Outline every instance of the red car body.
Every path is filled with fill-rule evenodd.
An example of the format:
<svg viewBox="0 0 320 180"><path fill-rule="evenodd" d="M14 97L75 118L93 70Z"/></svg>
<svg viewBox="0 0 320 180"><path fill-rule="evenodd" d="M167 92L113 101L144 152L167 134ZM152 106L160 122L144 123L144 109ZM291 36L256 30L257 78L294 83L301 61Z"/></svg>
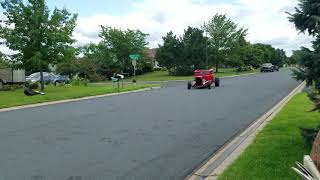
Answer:
<svg viewBox="0 0 320 180"><path fill-rule="evenodd" d="M212 84L216 83L215 84L216 87L220 86L220 79L215 77L214 70L212 69L208 70L198 70L194 71L194 75L195 79L193 83L192 82L188 82L188 89L194 88L198 89L207 88L211 89Z"/></svg>

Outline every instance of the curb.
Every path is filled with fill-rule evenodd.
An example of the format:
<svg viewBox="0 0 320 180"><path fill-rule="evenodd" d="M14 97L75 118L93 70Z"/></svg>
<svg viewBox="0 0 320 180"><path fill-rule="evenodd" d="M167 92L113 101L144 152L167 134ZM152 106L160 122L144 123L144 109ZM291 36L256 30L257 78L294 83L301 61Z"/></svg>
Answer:
<svg viewBox="0 0 320 180"><path fill-rule="evenodd" d="M136 90L124 92L107 94L101 95L91 96L80 98L73 99L61 100L49 102L39 103L27 105L13 107L0 109L0 112L5 112L17 110L29 108L32 108L45 106L59 104L71 102L74 102L86 100L95 99L103 97L116 96L127 94L142 92L147 91L158 89L160 89L163 87L150 87L152 88L147 88Z"/></svg>
<svg viewBox="0 0 320 180"><path fill-rule="evenodd" d="M232 164L254 140L257 134L266 126L268 122L272 120L283 108L295 95L301 92L305 87L307 83L303 82L297 87L288 95L284 98L267 112L255 121L246 129L241 133L237 135L216 152L212 157L203 164L190 175L185 178L187 180L216 180L224 171L224 170Z"/></svg>

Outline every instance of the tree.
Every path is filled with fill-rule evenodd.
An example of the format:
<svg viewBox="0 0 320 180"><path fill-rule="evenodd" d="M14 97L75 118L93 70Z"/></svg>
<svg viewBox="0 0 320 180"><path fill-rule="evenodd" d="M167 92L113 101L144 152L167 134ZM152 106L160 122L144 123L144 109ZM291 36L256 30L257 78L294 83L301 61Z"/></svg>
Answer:
<svg viewBox="0 0 320 180"><path fill-rule="evenodd" d="M320 94L320 30L319 26L320 20L320 4L318 0L300 0L298 6L293 14L290 14L289 21L293 22L298 30L303 33L307 33L311 36L317 38L313 43L313 51L307 48L303 48L299 51L298 60L298 64L302 67L295 71L296 78L300 80L306 80L309 86L314 86L316 90L318 95ZM320 101L318 98L317 103L319 110L320 108Z"/></svg>
<svg viewBox="0 0 320 180"><path fill-rule="evenodd" d="M195 69L200 69L205 68L207 64L206 61L207 54L206 51L208 41L206 37L204 37L204 33L202 29L192 27L188 27L184 32L183 37L178 37L171 32L167 33L167 35L163 38L164 44L157 49L156 58L160 66L165 67L169 70L170 74L177 75L188 75L192 74Z"/></svg>
<svg viewBox="0 0 320 180"><path fill-rule="evenodd" d="M293 51L292 55L287 59L286 64L290 66L293 66L298 64L299 59L301 59L300 54L301 54L301 50L296 50L294 51Z"/></svg>
<svg viewBox="0 0 320 180"><path fill-rule="evenodd" d="M280 67L283 67L286 62L288 57L287 58L286 52L282 49L276 49L276 52L275 59L273 59L272 58L271 63Z"/></svg>
<svg viewBox="0 0 320 180"><path fill-rule="evenodd" d="M8 65L4 58L4 56L0 51L0 68L4 68L8 67Z"/></svg>
<svg viewBox="0 0 320 180"><path fill-rule="evenodd" d="M238 67L249 66L251 65L248 56L251 55L251 47L250 43L246 41L245 37L241 37L238 42L235 46L232 51L229 55L226 63L225 64L230 66L233 67Z"/></svg>
<svg viewBox="0 0 320 180"><path fill-rule="evenodd" d="M143 51L146 49L146 45L147 45L146 39L148 35L144 33L139 30L131 30L129 29L124 31L120 29L113 28L106 26L101 26L102 30L99 36L103 39L101 43L106 48L112 53L114 61L118 63L121 68L122 72L131 72L133 68L130 61L129 56L131 54L138 54L143 55Z"/></svg>
<svg viewBox="0 0 320 180"><path fill-rule="evenodd" d="M97 66L97 73L101 75L102 76L109 77L113 75L114 71L118 71L119 72L122 70L120 64L116 62L116 60L115 55L112 54L111 49L104 45L105 44L101 42L97 44L95 44L91 43L81 48L81 51L85 58L89 59L94 62Z"/></svg>
<svg viewBox="0 0 320 180"><path fill-rule="evenodd" d="M36 70L40 70L41 78L41 90L44 91L43 70L48 68L48 64L57 64L57 63L65 60L66 56L70 51L71 45L74 41L71 37L76 24L77 15L72 15L65 9L60 10L56 8L51 13L46 5L45 0L6 0L0 3L4 11L6 18L0 27L0 38L5 39L6 40L6 44L10 49L19 52L11 57L17 61L22 62L27 71L31 72Z"/></svg>
<svg viewBox="0 0 320 180"><path fill-rule="evenodd" d="M161 67L165 67L170 71L168 72L173 72L176 66L178 65L182 58L181 56L182 52L182 44L180 38L179 39L176 35L175 36L171 30L164 38L163 36L163 41L164 41L163 45L158 47L156 55L156 59Z"/></svg>
<svg viewBox="0 0 320 180"><path fill-rule="evenodd" d="M206 50L208 43L207 38L203 36L205 35L204 34L203 30L197 28L189 27L185 31L182 39L183 47L183 55L184 65L191 70L191 74L194 69L202 69L206 67L207 66L206 59L207 57Z"/></svg>
<svg viewBox="0 0 320 180"><path fill-rule="evenodd" d="M247 33L247 29L241 28L238 29L237 25L224 15L216 14L209 22L204 24L203 29L208 33L210 40L210 50L211 58L213 61L216 67L216 71L218 72L219 67L221 63L223 63L227 56L237 44L239 41L240 37L245 37Z"/></svg>

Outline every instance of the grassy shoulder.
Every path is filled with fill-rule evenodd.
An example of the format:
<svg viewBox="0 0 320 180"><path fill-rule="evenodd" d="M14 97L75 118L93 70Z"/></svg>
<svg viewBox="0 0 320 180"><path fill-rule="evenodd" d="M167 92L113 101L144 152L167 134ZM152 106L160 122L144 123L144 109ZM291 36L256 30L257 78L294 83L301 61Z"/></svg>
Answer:
<svg viewBox="0 0 320 180"><path fill-rule="evenodd" d="M111 85L90 85L88 86L72 86L68 87L64 86L56 87L52 86L48 86L45 91L46 95L41 96L41 95L29 97L24 95L23 89L18 89L10 91L0 91L0 109L5 108L24 105L55 101L60 100L73 99L91 96L109 94L118 92L118 89L114 89ZM148 84L140 85L130 85L125 85L125 87L119 89L119 92L124 92L142 89L145 88L159 86L157 85L152 85Z"/></svg>
<svg viewBox="0 0 320 180"><path fill-rule="evenodd" d="M291 169L295 162L298 161L302 162L303 155L310 154L311 150L310 144L307 146L300 135L299 127L304 127L313 128L318 126L320 121L320 113L316 112L309 112L313 105L311 101L308 98L306 93L301 93L294 97L284 109L260 132L255 140L235 162L219 177L219 180L253 180L286 179L290 180L295 179L300 179Z"/></svg>
<svg viewBox="0 0 320 180"><path fill-rule="evenodd" d="M169 75L168 71L154 71L156 72L146 73L147 74L137 76L137 81L160 81L185 80L192 80L193 78L193 76L175 76ZM240 73L238 72L234 69L220 69L220 73L216 73L217 77L221 77L237 75L245 74L250 73L258 72L258 70L252 71L240 72ZM131 80L133 79L128 79Z"/></svg>

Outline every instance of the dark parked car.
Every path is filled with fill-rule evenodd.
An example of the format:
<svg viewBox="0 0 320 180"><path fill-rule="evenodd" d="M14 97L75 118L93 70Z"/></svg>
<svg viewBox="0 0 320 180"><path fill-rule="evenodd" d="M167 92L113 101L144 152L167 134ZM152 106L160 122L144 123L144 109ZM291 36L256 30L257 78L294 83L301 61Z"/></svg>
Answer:
<svg viewBox="0 0 320 180"><path fill-rule="evenodd" d="M270 63L266 63L262 65L261 68L261 72L274 72L274 65L273 65Z"/></svg>
<svg viewBox="0 0 320 180"><path fill-rule="evenodd" d="M280 67L275 65L274 66L273 70L275 71L279 71L280 69Z"/></svg>

